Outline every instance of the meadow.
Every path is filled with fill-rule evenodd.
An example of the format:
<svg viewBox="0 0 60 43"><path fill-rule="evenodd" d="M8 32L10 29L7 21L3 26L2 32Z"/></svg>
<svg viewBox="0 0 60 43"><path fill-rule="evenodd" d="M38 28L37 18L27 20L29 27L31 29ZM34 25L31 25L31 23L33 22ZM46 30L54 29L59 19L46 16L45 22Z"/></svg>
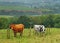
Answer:
<svg viewBox="0 0 60 43"><path fill-rule="evenodd" d="M13 32L14 31L10 30L10 39L7 39L7 29L1 29L0 32L0 43L60 43L60 28L46 28L46 30L44 34L42 36L41 34L37 35L34 34L34 30L32 28L30 32L30 29L24 29L23 36L21 38L18 32L17 37L14 37Z"/></svg>

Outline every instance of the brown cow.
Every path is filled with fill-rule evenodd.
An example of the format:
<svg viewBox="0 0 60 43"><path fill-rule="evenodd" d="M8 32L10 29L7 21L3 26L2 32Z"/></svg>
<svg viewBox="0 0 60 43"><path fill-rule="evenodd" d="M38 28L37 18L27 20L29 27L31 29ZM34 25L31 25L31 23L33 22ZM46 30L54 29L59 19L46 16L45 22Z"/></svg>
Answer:
<svg viewBox="0 0 60 43"><path fill-rule="evenodd" d="M24 25L22 24L11 24L10 27L13 31L14 33L14 37L16 37L16 33L18 33L19 31L21 37L24 29Z"/></svg>

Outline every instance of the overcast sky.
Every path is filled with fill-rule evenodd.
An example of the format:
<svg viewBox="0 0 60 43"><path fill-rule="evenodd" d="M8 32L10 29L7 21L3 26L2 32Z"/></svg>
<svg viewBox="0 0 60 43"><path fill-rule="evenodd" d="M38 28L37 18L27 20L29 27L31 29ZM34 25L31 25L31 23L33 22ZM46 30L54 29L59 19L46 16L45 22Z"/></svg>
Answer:
<svg viewBox="0 0 60 43"><path fill-rule="evenodd" d="M56 1L60 2L60 0L0 0L0 2L22 2L27 3L31 3L38 2L36 3L45 2L55 2L53 1L57 2Z"/></svg>
<svg viewBox="0 0 60 43"><path fill-rule="evenodd" d="M0 1L5 2L19 2L24 0L0 0Z"/></svg>
<svg viewBox="0 0 60 43"><path fill-rule="evenodd" d="M0 0L0 2L20 2L29 3L40 2L42 0Z"/></svg>

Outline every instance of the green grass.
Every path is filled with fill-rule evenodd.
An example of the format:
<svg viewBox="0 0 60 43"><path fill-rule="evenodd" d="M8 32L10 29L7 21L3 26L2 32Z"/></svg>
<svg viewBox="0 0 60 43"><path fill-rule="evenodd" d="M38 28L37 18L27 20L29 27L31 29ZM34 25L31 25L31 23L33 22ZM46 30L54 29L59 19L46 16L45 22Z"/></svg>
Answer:
<svg viewBox="0 0 60 43"><path fill-rule="evenodd" d="M10 30L10 39L7 39L7 30L5 29L0 30L0 43L60 43L60 28L49 28L51 29L47 28L44 35L43 36L39 35L35 35L34 32L33 28L32 30L31 28L31 33L30 30L28 29L24 29L24 32L22 37L19 36L19 32L17 35L17 37L15 37L13 36L13 32L14 31ZM29 37L29 31L31 34Z"/></svg>

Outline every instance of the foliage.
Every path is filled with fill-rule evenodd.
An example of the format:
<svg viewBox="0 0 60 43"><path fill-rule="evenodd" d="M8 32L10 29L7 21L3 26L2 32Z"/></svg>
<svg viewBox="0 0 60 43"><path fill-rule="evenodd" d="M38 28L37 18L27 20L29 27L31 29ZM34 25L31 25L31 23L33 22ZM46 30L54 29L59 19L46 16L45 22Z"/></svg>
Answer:
<svg viewBox="0 0 60 43"><path fill-rule="evenodd" d="M60 28L60 23L56 23L54 26L54 27L59 28Z"/></svg>
<svg viewBox="0 0 60 43"><path fill-rule="evenodd" d="M8 23L6 22L9 21L5 18L0 18L0 29L5 28L6 28Z"/></svg>
<svg viewBox="0 0 60 43"><path fill-rule="evenodd" d="M33 27L33 25L37 24L41 25L45 25L45 27L55 27L60 28L60 15L56 14L58 15L46 15L34 16L25 16L13 17L0 17L0 29L3 28L9 28L9 25L13 23L14 24L18 24L23 23L25 26L25 28Z"/></svg>
<svg viewBox="0 0 60 43"><path fill-rule="evenodd" d="M18 24L21 23L25 25L25 27L30 27L30 25L31 19L29 17L25 16L20 16L17 21Z"/></svg>
<svg viewBox="0 0 60 43"><path fill-rule="evenodd" d="M47 27L54 27L54 23L53 18L54 15L48 15L45 20L45 18L44 17L45 21L42 23Z"/></svg>

